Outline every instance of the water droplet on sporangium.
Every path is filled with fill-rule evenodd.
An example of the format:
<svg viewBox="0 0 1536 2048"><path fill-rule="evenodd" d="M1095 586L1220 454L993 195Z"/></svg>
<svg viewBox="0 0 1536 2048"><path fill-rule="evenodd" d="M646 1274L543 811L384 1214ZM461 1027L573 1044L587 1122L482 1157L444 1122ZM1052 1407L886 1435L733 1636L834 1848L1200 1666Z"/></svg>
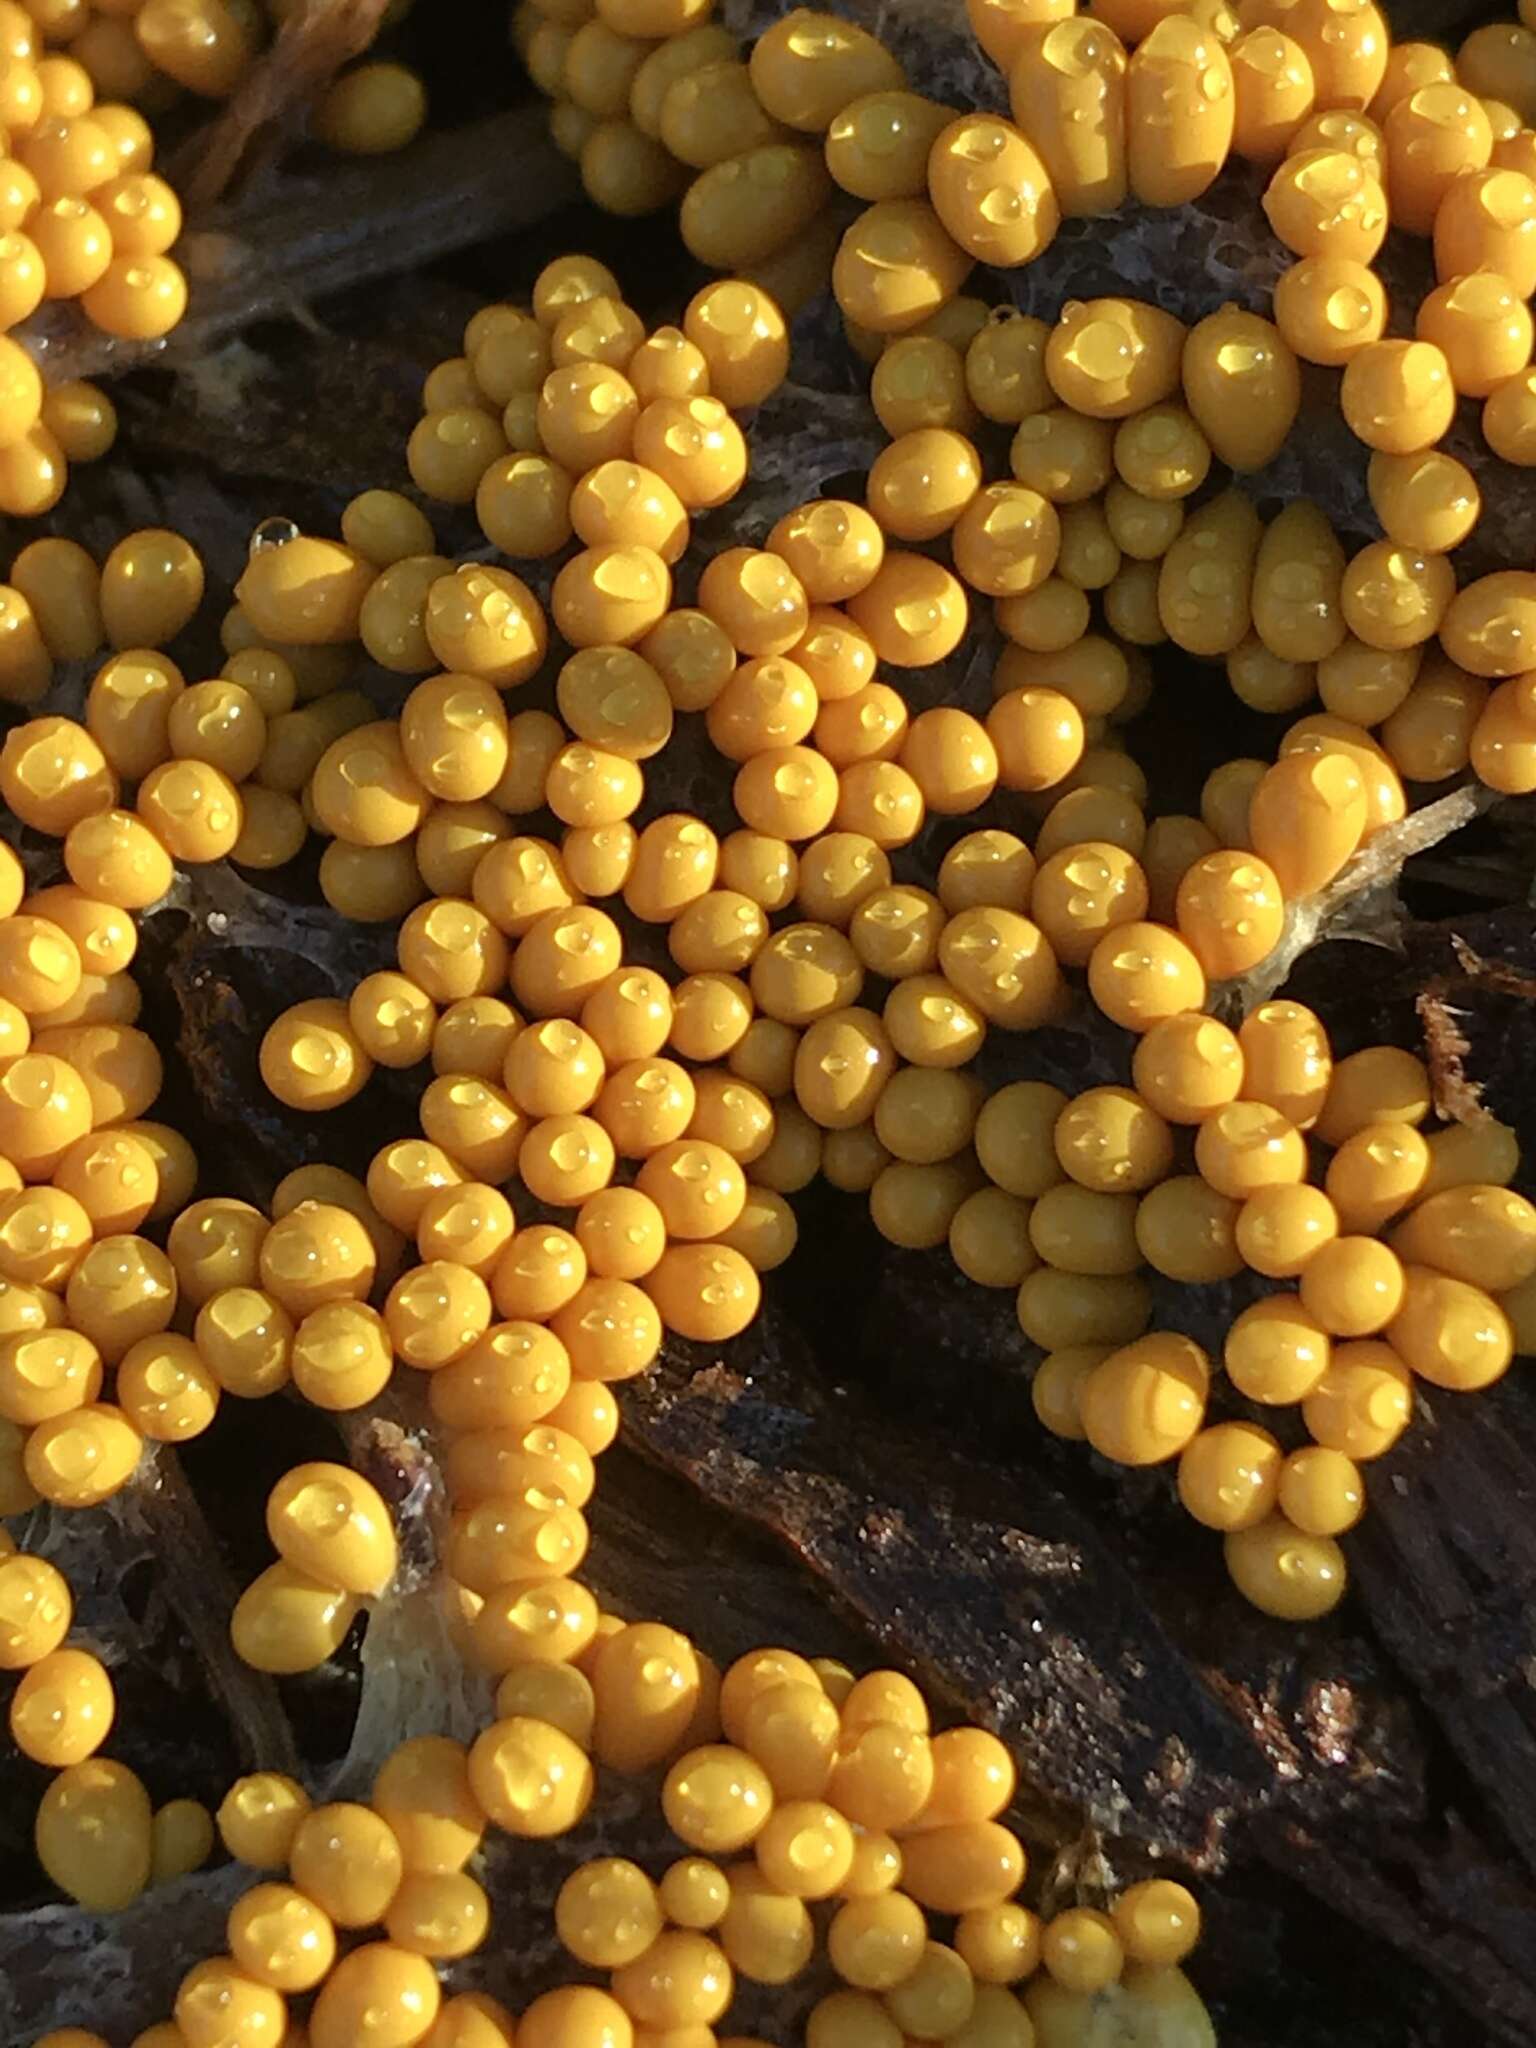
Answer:
<svg viewBox="0 0 1536 2048"><path fill-rule="evenodd" d="M279 515L264 519L253 529L248 545L248 553L253 556L267 550L285 546L300 536L300 528L293 520Z"/></svg>

